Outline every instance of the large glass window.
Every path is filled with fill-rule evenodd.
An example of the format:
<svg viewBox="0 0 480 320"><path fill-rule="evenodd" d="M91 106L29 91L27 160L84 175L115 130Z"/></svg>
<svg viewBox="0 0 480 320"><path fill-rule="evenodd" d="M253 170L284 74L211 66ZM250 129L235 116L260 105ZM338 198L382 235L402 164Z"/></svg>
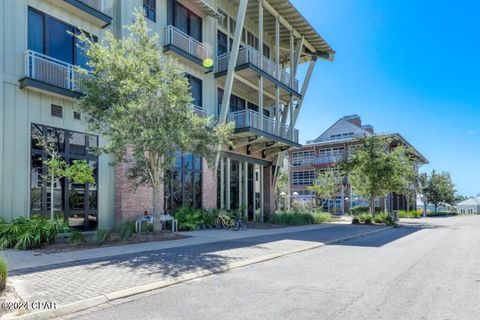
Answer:
<svg viewBox="0 0 480 320"><path fill-rule="evenodd" d="M303 152L296 152L292 153L292 166L299 166L310 165L315 155L315 151L307 151Z"/></svg>
<svg viewBox="0 0 480 320"><path fill-rule="evenodd" d="M196 14L181 4L176 1L174 8L174 12L173 16L174 18L174 26L188 35L200 42L202 42L202 19Z"/></svg>
<svg viewBox="0 0 480 320"><path fill-rule="evenodd" d="M87 58L79 47L82 45L72 34L81 32L79 29L32 8L29 8L28 15L28 49L51 57L67 63L78 65L87 69ZM96 37L90 35L93 41L98 41Z"/></svg>
<svg viewBox="0 0 480 320"><path fill-rule="evenodd" d="M165 189L165 210L169 212L173 211L183 206L188 206L197 208L201 208L201 157L187 153L183 153L177 152L174 168L167 173L164 185Z"/></svg>
<svg viewBox="0 0 480 320"><path fill-rule="evenodd" d="M309 170L307 171L296 171L292 172L292 177L293 185L311 185L316 177L315 176L315 170Z"/></svg>
<svg viewBox="0 0 480 320"><path fill-rule="evenodd" d="M197 78L190 75L187 75L187 77L191 87L191 92L193 100L193 104L197 106L202 106L202 80Z"/></svg>
<svg viewBox="0 0 480 320"><path fill-rule="evenodd" d="M143 6L144 16L148 19L154 22L156 21L156 0L143 0Z"/></svg>
<svg viewBox="0 0 480 320"><path fill-rule="evenodd" d="M77 184L73 183L67 179L62 179L54 183L52 193L50 183L44 178L43 174L47 172L46 168L43 162L49 158L46 153L38 144L38 137L42 136L53 142L57 150L66 163L71 164L75 160L86 160L93 169L94 173L95 181L98 181L98 157L92 152L85 152L91 148L98 147L98 136L86 134L36 124L32 124L31 129L31 179L30 183L31 193L31 214L39 214L43 216L50 217L50 209L53 205L55 214L62 216L68 221L69 226L88 230L97 228L97 183L93 184Z"/></svg>

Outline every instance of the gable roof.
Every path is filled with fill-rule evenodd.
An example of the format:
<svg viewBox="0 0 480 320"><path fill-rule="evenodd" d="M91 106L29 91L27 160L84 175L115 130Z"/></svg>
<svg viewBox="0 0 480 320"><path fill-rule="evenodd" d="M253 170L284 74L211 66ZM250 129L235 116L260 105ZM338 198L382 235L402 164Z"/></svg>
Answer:
<svg viewBox="0 0 480 320"><path fill-rule="evenodd" d="M457 206L462 205L480 205L480 197L475 197L477 198L470 198L465 200L458 203Z"/></svg>
<svg viewBox="0 0 480 320"><path fill-rule="evenodd" d="M362 134L367 135L371 133L363 126L358 125L351 121L349 121L354 116L344 116L338 120L328 128L319 136L315 139L313 140L307 141L307 144L310 144L323 142L327 142L327 140L322 140L327 134L329 131L343 123L344 123L357 129L360 129ZM349 138L349 139L358 138L358 136L356 137Z"/></svg>

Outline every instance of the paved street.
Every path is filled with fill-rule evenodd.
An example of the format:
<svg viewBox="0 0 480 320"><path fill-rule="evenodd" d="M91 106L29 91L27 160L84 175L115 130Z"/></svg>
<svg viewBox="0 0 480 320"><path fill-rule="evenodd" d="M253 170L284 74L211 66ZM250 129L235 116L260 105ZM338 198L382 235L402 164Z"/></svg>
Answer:
<svg viewBox="0 0 480 320"><path fill-rule="evenodd" d="M390 230L336 245L327 246L295 254L176 285L124 300L116 301L77 314L69 318L85 319L292 319L480 319L480 215L467 217L435 218L411 220L410 226Z"/></svg>

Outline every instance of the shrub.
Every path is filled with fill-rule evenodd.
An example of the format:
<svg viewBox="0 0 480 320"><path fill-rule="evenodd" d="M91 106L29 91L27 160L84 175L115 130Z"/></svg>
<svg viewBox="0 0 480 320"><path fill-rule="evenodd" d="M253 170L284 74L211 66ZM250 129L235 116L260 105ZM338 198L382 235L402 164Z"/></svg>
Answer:
<svg viewBox="0 0 480 320"><path fill-rule="evenodd" d="M358 217L354 217L352 220L352 224L356 225L360 224L360 221Z"/></svg>
<svg viewBox="0 0 480 320"><path fill-rule="evenodd" d="M369 207L365 207L360 206L352 208L351 209L350 211L352 215L359 215L363 213L369 213ZM381 213L381 211L382 211L380 207L375 207L375 213Z"/></svg>
<svg viewBox="0 0 480 320"><path fill-rule="evenodd" d="M86 241L83 234L78 230L76 230L76 229L72 231L69 237L69 242L73 245L78 245L86 242Z"/></svg>
<svg viewBox="0 0 480 320"><path fill-rule="evenodd" d="M7 280L8 272L8 270L7 265L5 261L1 256L0 259L0 294L5 289Z"/></svg>
<svg viewBox="0 0 480 320"><path fill-rule="evenodd" d="M313 215L308 213L278 213L276 214L270 215L269 220L269 222L274 224L293 225L303 225L314 224L315 222Z"/></svg>
<svg viewBox="0 0 480 320"><path fill-rule="evenodd" d="M363 213L359 215L358 214L359 221L362 223L367 224L371 224L373 218L371 214L367 213Z"/></svg>
<svg viewBox="0 0 480 320"><path fill-rule="evenodd" d="M203 221L205 226L210 228L213 227L214 223L214 219L221 213L221 210L217 209L212 209L210 210L203 210Z"/></svg>
<svg viewBox="0 0 480 320"><path fill-rule="evenodd" d="M70 231L70 229L62 219L48 220L39 216L34 216L30 219L20 217L16 219L10 224L7 223L3 220L0 221L0 248L12 248L25 250L37 247L43 243L50 243L54 241L59 233Z"/></svg>
<svg viewBox="0 0 480 320"><path fill-rule="evenodd" d="M119 236L122 241L126 241L130 239L132 237L135 230L135 226L132 222L128 221L123 221L118 228L118 232Z"/></svg>
<svg viewBox="0 0 480 320"><path fill-rule="evenodd" d="M94 243L98 245L106 242L110 240L111 238L111 233L109 230L105 229L97 229L94 234L92 239Z"/></svg>
<svg viewBox="0 0 480 320"><path fill-rule="evenodd" d="M185 206L178 209L175 213L175 217L178 222L178 230L183 231L198 230L201 226L205 224L204 214L202 214L202 210ZM213 218L212 221L213 223Z"/></svg>
<svg viewBox="0 0 480 320"><path fill-rule="evenodd" d="M385 220L386 225L391 226L395 226L396 224L392 217L389 215L387 215L386 222Z"/></svg>
<svg viewBox="0 0 480 320"><path fill-rule="evenodd" d="M314 222L318 224L332 221L332 217L330 213L324 212L316 212L312 214L314 219Z"/></svg>
<svg viewBox="0 0 480 320"><path fill-rule="evenodd" d="M399 218L418 218L422 217L422 212L420 211L410 211L400 210L399 213Z"/></svg>
<svg viewBox="0 0 480 320"><path fill-rule="evenodd" d="M385 223L388 215L387 213L380 213L375 215L374 214L373 221L376 223Z"/></svg>

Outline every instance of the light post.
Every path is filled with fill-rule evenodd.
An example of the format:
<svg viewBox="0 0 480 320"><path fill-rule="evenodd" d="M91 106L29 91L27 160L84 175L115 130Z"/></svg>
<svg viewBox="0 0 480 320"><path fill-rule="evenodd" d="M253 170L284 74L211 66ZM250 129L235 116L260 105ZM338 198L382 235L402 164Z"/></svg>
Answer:
<svg viewBox="0 0 480 320"><path fill-rule="evenodd" d="M345 197L344 201L345 199L345 204L347 207L347 211L350 213L348 202L350 199L348 197ZM345 214L345 212L342 213Z"/></svg>
<svg viewBox="0 0 480 320"><path fill-rule="evenodd" d="M282 206L284 211L286 209L285 206L286 208L285 203L285 199L287 195L283 190L280 194L280 196L282 200Z"/></svg>

